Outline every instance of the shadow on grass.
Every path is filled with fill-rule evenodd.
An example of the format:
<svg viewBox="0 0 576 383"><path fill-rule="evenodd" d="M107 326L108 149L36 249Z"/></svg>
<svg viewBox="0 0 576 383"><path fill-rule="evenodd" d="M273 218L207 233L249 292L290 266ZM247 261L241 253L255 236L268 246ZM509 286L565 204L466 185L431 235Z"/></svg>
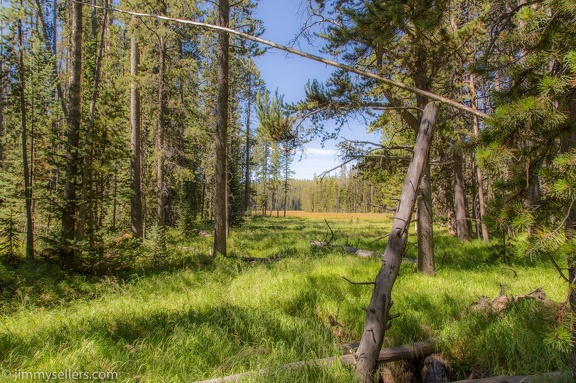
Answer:
<svg viewBox="0 0 576 383"><path fill-rule="evenodd" d="M333 341L330 332L318 321L301 317L290 317L274 311L235 306L222 306L207 309L152 313L111 318L94 317L77 319L44 329L40 326L32 333L20 336L5 332L0 334L0 359L5 367L12 370L21 369L19 363L39 356L75 354L74 360L81 360L78 356L86 342L102 345L100 352L96 352L94 363L114 363L124 366L122 371L117 371L123 376L144 372L137 369L154 370L168 368L167 375L179 375L188 371L195 371L196 376L182 376L191 381L217 375L223 375L296 361L332 355L338 352L332 348ZM184 365L164 366L174 360L183 361ZM52 367L71 368L65 365ZM294 308L299 303L293 302Z"/></svg>

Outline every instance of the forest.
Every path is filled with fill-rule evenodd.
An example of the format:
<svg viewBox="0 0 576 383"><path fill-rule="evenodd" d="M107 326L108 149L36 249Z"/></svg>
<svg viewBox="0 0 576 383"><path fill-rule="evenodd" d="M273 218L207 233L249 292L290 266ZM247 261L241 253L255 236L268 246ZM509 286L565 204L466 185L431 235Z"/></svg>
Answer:
<svg viewBox="0 0 576 383"><path fill-rule="evenodd" d="M78 0L2 0L0 24L0 374L8 381L60 380L144 382L170 381L369 382L576 382L576 3L572 0L299 0L299 28L289 46L262 38L267 26L257 17L260 3L279 0L140 1ZM327 82L311 78L300 101L285 103L282 89L268 90L255 59L272 51L298 56L333 69ZM312 140L337 141L339 166L319 170L312 180L294 179L293 164ZM377 142L344 139L339 132L352 119L380 136Z"/></svg>

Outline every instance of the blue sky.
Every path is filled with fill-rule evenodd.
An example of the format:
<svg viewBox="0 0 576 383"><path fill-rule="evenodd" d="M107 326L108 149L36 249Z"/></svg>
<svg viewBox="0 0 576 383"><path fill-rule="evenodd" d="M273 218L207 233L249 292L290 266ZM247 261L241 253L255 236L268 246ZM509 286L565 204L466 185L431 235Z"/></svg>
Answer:
<svg viewBox="0 0 576 383"><path fill-rule="evenodd" d="M273 92L277 89L286 102L296 102L303 99L305 95L305 85L310 80L316 79L322 83L329 78L334 68L329 67L324 64L292 55L288 55L284 52L277 50L271 49L264 55L254 59L269 90ZM266 30L261 37L287 46L296 36L303 21L300 8L302 0L260 0L254 16L263 21ZM327 141L323 148L318 140L307 144L304 156L297 155L291 169L295 172L294 178L301 179L311 179L315 174L319 174L334 167L339 164L336 148L337 141ZM349 139L353 139L378 141L378 136L366 134L366 128L357 121L351 120L348 125L342 128L341 135ZM318 55L318 50L313 46L308 45L304 38L296 48Z"/></svg>

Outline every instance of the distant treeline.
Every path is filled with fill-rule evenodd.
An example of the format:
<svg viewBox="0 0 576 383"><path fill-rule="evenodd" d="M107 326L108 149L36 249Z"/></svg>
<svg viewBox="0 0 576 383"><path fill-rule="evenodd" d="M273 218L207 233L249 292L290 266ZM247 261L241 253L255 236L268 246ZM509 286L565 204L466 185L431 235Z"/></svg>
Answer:
<svg viewBox="0 0 576 383"><path fill-rule="evenodd" d="M348 171L344 168L338 176L315 177L311 180L290 180L286 200L286 207L284 203L284 198L278 198L278 203L273 202L277 199L268 199L266 206L259 204L253 206L253 210L260 214L282 215L284 210L301 210L309 212L342 212L365 213L378 213L385 212L397 204L391 199L398 196L399 186L394 185L393 187L384 183L378 183L360 176L355 169ZM254 201L261 201L257 197ZM278 191L283 194L283 189ZM256 186L256 190L261 189Z"/></svg>

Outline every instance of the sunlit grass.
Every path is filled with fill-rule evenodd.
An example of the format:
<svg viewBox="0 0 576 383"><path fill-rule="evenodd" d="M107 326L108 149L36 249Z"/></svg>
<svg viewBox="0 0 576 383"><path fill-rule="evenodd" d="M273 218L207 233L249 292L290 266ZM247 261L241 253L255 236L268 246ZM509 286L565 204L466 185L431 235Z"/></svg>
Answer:
<svg viewBox="0 0 576 383"><path fill-rule="evenodd" d="M56 283L47 283L45 289L53 295L52 304L42 304L31 295L47 292L30 287L28 301L12 301L20 308L7 310L0 326L0 367L12 371L117 371L121 382L188 382L271 367L267 376L251 376L245 381L288 382L351 382L355 379L351 371L337 363L330 367L311 367L296 371L274 368L285 363L339 355L338 345L360 339L372 286L348 284L341 275L357 281L372 281L380 266L379 258L363 259L334 250L311 248L309 240L325 240L332 235L323 219L289 218L254 218L232 232L229 243L231 258L210 257L211 238L191 237L184 239L176 232L169 233L171 266L163 270L143 269L121 278L69 279L63 292L53 288ZM454 366L456 377L463 377L472 371L482 371L488 374L529 374L568 367L569 353L549 339L555 328L554 310L534 303L521 303L500 314L479 314L470 312L470 305L482 296L495 297L503 284L507 294L525 294L540 286L552 301L564 301L567 287L548 264L518 259L507 265L494 261L492 251L477 240L463 245L449 237L437 236L436 246L438 273L433 277L420 276L412 263L403 263L393 294L394 311L402 314L387 333L385 345L390 346L435 337ZM389 218L381 216L378 220L327 219L334 234L333 243L383 251L386 240L375 241L389 229ZM275 258L271 264L251 263L239 259L245 256ZM327 320L331 315L345 327L332 328ZM408 253L416 254L412 238ZM58 294L64 294L66 299L59 300Z"/></svg>

